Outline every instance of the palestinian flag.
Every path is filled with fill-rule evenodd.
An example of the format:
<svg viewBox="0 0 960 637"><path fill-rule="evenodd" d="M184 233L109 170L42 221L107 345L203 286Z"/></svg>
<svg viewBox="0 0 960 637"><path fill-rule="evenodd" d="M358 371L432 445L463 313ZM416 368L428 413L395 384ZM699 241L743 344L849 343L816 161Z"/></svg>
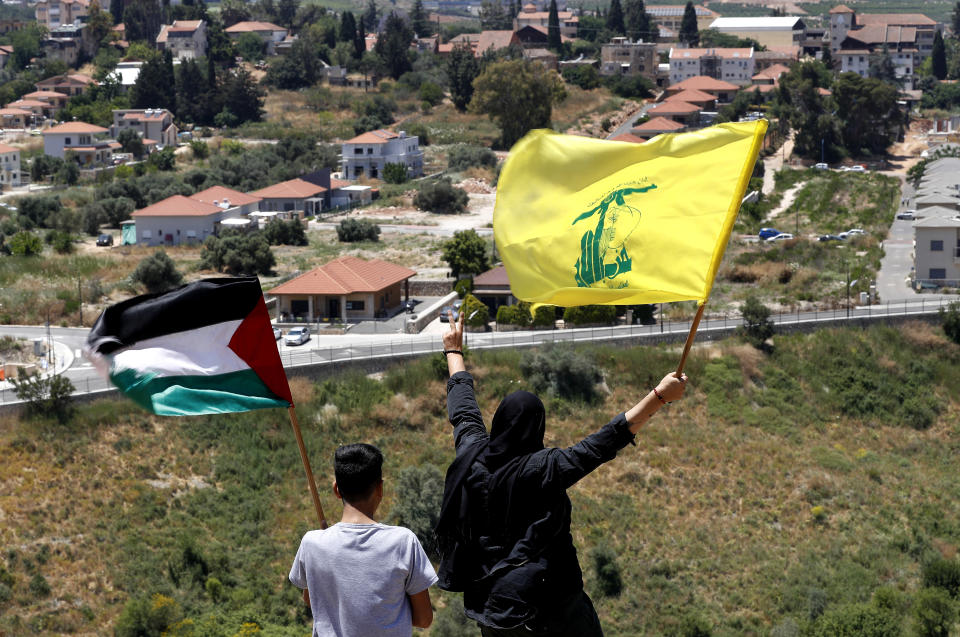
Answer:
<svg viewBox="0 0 960 637"><path fill-rule="evenodd" d="M138 404L159 415L192 415L237 412L263 408L291 406L292 398L257 277L204 279L165 293L142 295L106 308L88 335L86 354L116 386Z"/></svg>

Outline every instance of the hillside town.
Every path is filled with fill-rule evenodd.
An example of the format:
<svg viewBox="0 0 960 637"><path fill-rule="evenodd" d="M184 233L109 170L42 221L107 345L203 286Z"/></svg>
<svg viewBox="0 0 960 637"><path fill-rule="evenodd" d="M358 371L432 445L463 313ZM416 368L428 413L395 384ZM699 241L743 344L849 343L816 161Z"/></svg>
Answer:
<svg viewBox="0 0 960 637"><path fill-rule="evenodd" d="M741 337L765 355L780 324L887 324L897 312L936 321L960 310L960 3L828 2L658 4L641 0L411 0L302 1L298 0L15 0L0 6L0 408L25 402L22 388L31 378L68 379L70 394L92 400L109 389L83 350L86 335L106 307L214 277L257 277L280 358L287 367L319 368L358 360L382 378L381 362L427 356L459 320L478 349L505 351L561 340L619 343L625 331L646 343L674 343L701 321L696 302L556 307L519 299L493 235L500 175L516 143L538 128L631 148L729 123L767 121L766 132L703 315L706 328ZM225 580L211 585L212 563L169 566L176 587L196 569L196 595L226 608ZM0 560L0 617L15 604L4 576L15 564ZM828 635L812 609L804 627L776 635ZM342 398L328 388L304 392L326 410ZM116 630L115 634L196 634L171 619L159 633ZM26 634L26 623L0 619L0 635ZM396 413L433 409L420 403L390 406ZM115 626L119 605L91 631ZM741 634L770 634L766 625ZM931 423L940 416L917 408Z"/></svg>

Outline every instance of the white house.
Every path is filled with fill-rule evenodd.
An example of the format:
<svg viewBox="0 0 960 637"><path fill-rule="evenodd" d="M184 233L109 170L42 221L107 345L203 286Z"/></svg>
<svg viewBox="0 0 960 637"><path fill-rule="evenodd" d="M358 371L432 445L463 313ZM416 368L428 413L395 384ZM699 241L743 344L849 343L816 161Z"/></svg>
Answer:
<svg viewBox="0 0 960 637"><path fill-rule="evenodd" d="M120 146L114 141L106 139L108 129L82 122L66 122L50 128L43 131L44 143L44 154L64 159L67 152L75 152L78 163L86 167L93 167L106 165L110 163L112 152Z"/></svg>
<svg viewBox="0 0 960 637"><path fill-rule="evenodd" d="M669 54L670 71L669 76L670 84L673 85L694 77L705 76L742 86L750 84L755 73L754 50L750 48L671 48Z"/></svg>
<svg viewBox="0 0 960 637"><path fill-rule="evenodd" d="M423 152L419 149L418 138L414 136L407 136L403 130L398 133L381 129L364 133L342 143L342 176L347 179L355 179L365 176L379 178L387 163L402 163L406 165L409 177L417 177L423 175Z"/></svg>
<svg viewBox="0 0 960 637"><path fill-rule="evenodd" d="M0 188L4 188L10 186L18 186L21 184L20 171L20 149L10 146L4 144L0 144Z"/></svg>
<svg viewBox="0 0 960 637"><path fill-rule="evenodd" d="M538 11L536 6L531 3L524 5L513 21L513 30L517 31L527 26L548 28L549 12L545 11ZM572 11L558 11L558 16L561 36L576 38L579 25L579 16L575 15Z"/></svg>
<svg viewBox="0 0 960 637"><path fill-rule="evenodd" d="M142 245L152 246L202 242L209 236L218 234L221 225L248 225L251 221L244 218L237 207L226 205L216 205L181 195L175 195L136 211L131 215L136 223L137 241Z"/></svg>
<svg viewBox="0 0 960 637"><path fill-rule="evenodd" d="M720 17L716 19L709 25L710 29L741 38L749 38L768 48L773 47L781 47L798 45L805 40L806 25L801 18L794 16L772 17Z"/></svg>
<svg viewBox="0 0 960 637"><path fill-rule="evenodd" d="M241 192L222 186L214 186L189 196L194 200L236 210L238 214L245 215L258 211L262 198L254 195Z"/></svg>
<svg viewBox="0 0 960 637"><path fill-rule="evenodd" d="M231 39L235 40L245 33L252 33L258 36L265 43L266 55L275 55L277 44L284 41L288 33L287 29L268 22L250 21L243 21L226 28L225 31Z"/></svg>
<svg viewBox="0 0 960 637"><path fill-rule="evenodd" d="M175 58L182 60L187 59L196 59L206 55L207 47L207 31L205 21L201 20L175 20L172 25L163 25L156 39L158 50L170 50Z"/></svg>
<svg viewBox="0 0 960 637"><path fill-rule="evenodd" d="M144 140L152 140L161 146L176 146L177 142L178 129L174 123L172 114L169 110L158 108L154 109L113 109L114 122L110 129L110 134L116 138L122 130L131 129L137 131Z"/></svg>
<svg viewBox="0 0 960 637"><path fill-rule="evenodd" d="M954 287L960 285L960 216L955 213L951 216L929 215L914 222L915 246L915 283L925 282Z"/></svg>

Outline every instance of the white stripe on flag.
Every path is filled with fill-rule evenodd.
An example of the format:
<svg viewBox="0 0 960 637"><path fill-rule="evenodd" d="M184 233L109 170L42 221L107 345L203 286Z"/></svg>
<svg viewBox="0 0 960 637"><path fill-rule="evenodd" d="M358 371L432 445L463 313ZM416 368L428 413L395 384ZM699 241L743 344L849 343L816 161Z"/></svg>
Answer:
<svg viewBox="0 0 960 637"><path fill-rule="evenodd" d="M242 320L233 320L187 331L175 333L141 341L111 354L113 373L128 369L152 373L159 377L201 375L216 375L249 369L249 365L228 348L229 342Z"/></svg>

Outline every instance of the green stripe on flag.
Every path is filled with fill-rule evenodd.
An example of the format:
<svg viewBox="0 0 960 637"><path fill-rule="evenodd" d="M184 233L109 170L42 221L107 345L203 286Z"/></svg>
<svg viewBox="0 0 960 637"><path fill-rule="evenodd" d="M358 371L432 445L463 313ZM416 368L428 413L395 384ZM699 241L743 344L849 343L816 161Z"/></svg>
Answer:
<svg viewBox="0 0 960 637"><path fill-rule="evenodd" d="M195 415L239 412L265 408L289 407L289 403L272 393L252 369L237 371L218 375L200 376L163 376L128 369L109 374L111 381L130 398L145 408L159 415Z"/></svg>

